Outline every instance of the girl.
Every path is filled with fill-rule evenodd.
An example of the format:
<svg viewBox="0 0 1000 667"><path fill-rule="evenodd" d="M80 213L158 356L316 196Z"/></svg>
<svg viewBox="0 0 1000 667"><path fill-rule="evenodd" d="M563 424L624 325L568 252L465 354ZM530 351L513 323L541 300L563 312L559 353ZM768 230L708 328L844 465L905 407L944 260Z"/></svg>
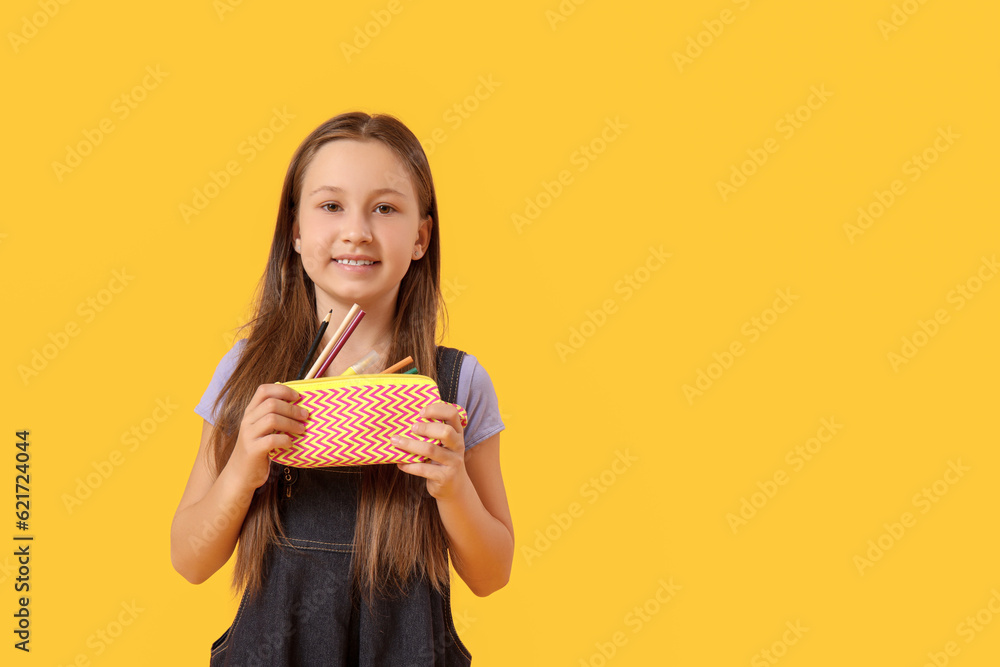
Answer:
<svg viewBox="0 0 1000 667"><path fill-rule="evenodd" d="M513 557L513 530L499 463L499 432L504 429L490 377L473 356L435 344L438 310L445 314L440 288L440 248L436 197L427 159L416 137L394 117L354 112L338 115L315 129L296 150L285 177L269 259L257 293L248 336L237 342L221 361L196 411L205 419L199 451L171 527L171 555L174 568L193 584L205 581L228 561L238 543L233 586L244 591L234 622L212 646L210 665L470 665L471 655L458 636L450 608L448 555L459 575L477 596L486 596L507 584ZM376 373L410 354L420 372L437 380L444 399L425 408L415 431L442 444L402 438L397 447L431 459L422 463L300 469L277 466L267 457L270 449L288 447L308 416L292 388L275 383L295 379L324 316L332 309L331 323L340 322L355 302L367 313L324 375L339 375L373 348L380 355ZM317 349L323 349L336 327L331 325ZM469 413L464 428L457 404Z"/></svg>

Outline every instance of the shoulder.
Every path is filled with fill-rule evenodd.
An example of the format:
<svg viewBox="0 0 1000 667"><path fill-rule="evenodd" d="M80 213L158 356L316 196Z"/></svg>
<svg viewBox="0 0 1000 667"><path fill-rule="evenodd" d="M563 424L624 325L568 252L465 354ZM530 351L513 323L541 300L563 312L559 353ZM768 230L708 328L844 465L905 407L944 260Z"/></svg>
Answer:
<svg viewBox="0 0 1000 667"><path fill-rule="evenodd" d="M460 385L467 385L473 390L477 392L489 391L494 392L494 387L490 376L476 356L466 353L462 361L460 376Z"/></svg>
<svg viewBox="0 0 1000 667"><path fill-rule="evenodd" d="M490 376L477 357L470 353L456 348L445 348L439 345L439 351L444 350L451 351L463 355L459 372L459 391L461 392L463 388L473 387L478 390L492 389L493 385ZM449 364L449 371L453 367Z"/></svg>
<svg viewBox="0 0 1000 667"><path fill-rule="evenodd" d="M244 349L245 349L247 340L245 338L237 340L221 359L217 366L213 379L220 377L224 383L232 373L235 368Z"/></svg>
<svg viewBox="0 0 1000 667"><path fill-rule="evenodd" d="M214 425L216 421L216 416L214 410L215 402L229 378L232 374L246 345L246 338L235 342L218 363L208 386L194 411L206 420Z"/></svg>
<svg viewBox="0 0 1000 667"><path fill-rule="evenodd" d="M469 417L469 422L466 428L466 445L467 449L501 431L505 428L501 418L496 391L491 377L478 358L466 352L462 361L456 402L465 409Z"/></svg>

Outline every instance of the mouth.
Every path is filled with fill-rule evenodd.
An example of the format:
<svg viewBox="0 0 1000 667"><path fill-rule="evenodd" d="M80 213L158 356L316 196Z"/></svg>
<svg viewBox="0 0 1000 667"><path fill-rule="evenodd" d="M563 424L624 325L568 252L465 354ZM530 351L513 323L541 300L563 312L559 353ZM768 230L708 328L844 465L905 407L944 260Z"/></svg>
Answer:
<svg viewBox="0 0 1000 667"><path fill-rule="evenodd" d="M338 264L348 266L370 266L375 265L381 263L375 260L355 259L335 259L334 261Z"/></svg>

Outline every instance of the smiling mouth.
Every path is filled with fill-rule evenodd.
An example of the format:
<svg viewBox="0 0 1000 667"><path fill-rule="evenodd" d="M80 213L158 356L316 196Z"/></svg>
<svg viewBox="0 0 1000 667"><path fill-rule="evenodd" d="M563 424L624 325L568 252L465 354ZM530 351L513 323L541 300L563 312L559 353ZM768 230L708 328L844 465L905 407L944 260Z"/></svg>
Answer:
<svg viewBox="0 0 1000 667"><path fill-rule="evenodd" d="M379 263L378 261L364 260L348 260L336 259L335 262L342 265L355 266L366 266L373 265Z"/></svg>

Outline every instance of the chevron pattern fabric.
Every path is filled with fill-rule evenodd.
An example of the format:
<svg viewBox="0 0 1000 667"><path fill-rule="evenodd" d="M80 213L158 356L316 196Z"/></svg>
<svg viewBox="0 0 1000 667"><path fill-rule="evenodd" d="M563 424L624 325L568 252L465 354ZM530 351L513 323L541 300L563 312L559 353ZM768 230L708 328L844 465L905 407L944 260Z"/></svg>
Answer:
<svg viewBox="0 0 1000 667"><path fill-rule="evenodd" d="M425 458L394 447L389 440L394 435L435 443L439 441L412 433L412 426L418 422L418 414L424 407L441 399L436 383L428 377L412 375L396 381L391 374L378 379L358 375L349 380L343 378L333 386L310 387L306 384L287 383L301 395L296 403L311 412L304 434L294 434L291 448L271 451L269 457L278 464L302 468L375 464L424 462Z"/></svg>

